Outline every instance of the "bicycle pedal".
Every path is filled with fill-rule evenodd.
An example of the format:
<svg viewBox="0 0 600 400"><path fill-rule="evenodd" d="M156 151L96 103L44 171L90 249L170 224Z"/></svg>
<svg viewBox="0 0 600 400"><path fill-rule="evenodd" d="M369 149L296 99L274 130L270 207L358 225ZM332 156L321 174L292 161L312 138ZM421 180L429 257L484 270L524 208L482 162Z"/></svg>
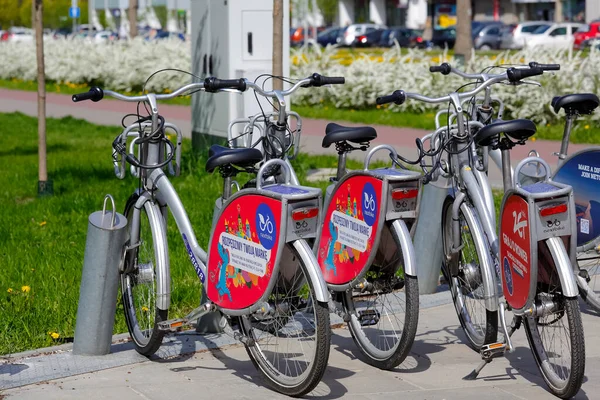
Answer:
<svg viewBox="0 0 600 400"><path fill-rule="evenodd" d="M158 323L158 328L160 331L171 332L177 332L182 330L188 323L189 322L185 319L171 319L173 320L162 321Z"/></svg>
<svg viewBox="0 0 600 400"><path fill-rule="evenodd" d="M485 345L481 348L480 352L481 356L484 361L492 360L492 359L504 356L507 348L506 344L501 342L496 342L498 343L493 343Z"/></svg>
<svg viewBox="0 0 600 400"><path fill-rule="evenodd" d="M380 314L378 311L374 310L365 310L363 311L359 311L359 315L358 320L360 322L361 326L369 326L374 325L378 323L380 318Z"/></svg>

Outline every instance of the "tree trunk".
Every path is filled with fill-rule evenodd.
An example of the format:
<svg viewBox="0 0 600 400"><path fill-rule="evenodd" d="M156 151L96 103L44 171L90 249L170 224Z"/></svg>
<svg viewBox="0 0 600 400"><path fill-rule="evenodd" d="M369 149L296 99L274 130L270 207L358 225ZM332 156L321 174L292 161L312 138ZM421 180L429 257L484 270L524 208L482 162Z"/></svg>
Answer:
<svg viewBox="0 0 600 400"><path fill-rule="evenodd" d="M34 13L34 24L36 45L37 67L38 105L38 160L39 164L38 183L38 195L51 194L52 188L48 183L46 145L46 104L44 52L43 33L43 0L32 0Z"/></svg>
<svg viewBox="0 0 600 400"><path fill-rule="evenodd" d="M130 38L132 38L136 37L138 33L137 24L137 13L138 1L136 0L129 0L128 18L130 27Z"/></svg>
<svg viewBox="0 0 600 400"><path fill-rule="evenodd" d="M283 76L283 0L273 0L273 42L272 65L272 72L274 76ZM283 90L283 81L277 79L273 79L273 90Z"/></svg>
<svg viewBox="0 0 600 400"><path fill-rule="evenodd" d="M562 4L562 0L555 0L555 6L554 21L558 23L563 21L563 15Z"/></svg>
<svg viewBox="0 0 600 400"><path fill-rule="evenodd" d="M471 33L472 12L471 7L471 0L457 0L457 24L456 41L454 49L455 51L455 55L459 57L459 61L466 61L471 55L473 44Z"/></svg>

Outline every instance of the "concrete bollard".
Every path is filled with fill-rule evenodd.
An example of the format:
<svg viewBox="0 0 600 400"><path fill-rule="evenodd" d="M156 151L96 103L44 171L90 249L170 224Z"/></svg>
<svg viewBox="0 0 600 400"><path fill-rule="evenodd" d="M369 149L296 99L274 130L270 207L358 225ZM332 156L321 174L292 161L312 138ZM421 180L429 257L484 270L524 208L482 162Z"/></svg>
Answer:
<svg viewBox="0 0 600 400"><path fill-rule="evenodd" d="M110 353L116 308L119 280L119 267L126 238L126 229L127 221L125 217L115 211L114 199L108 194L104 200L103 210L90 214L88 227L77 315L73 350L73 354L82 355L104 355ZM106 202L110 199L113 209L112 213L106 213Z"/></svg>

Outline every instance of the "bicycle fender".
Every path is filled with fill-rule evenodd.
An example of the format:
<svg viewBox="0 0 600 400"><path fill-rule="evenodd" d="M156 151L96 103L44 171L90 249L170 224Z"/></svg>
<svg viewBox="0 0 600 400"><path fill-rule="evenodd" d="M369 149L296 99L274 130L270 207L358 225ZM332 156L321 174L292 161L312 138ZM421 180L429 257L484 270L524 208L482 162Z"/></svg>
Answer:
<svg viewBox="0 0 600 400"><path fill-rule="evenodd" d="M576 297L579 293L577 283L573 271L570 258L561 238L559 237L553 237L546 240L546 242L553 258L556 270L559 276L563 292L566 297Z"/></svg>
<svg viewBox="0 0 600 400"><path fill-rule="evenodd" d="M406 225L404 221L399 219L395 219L391 225L391 229L394 231L393 234L397 239L400 246L402 250L402 252L406 254L404 269L405 274L410 276L417 277L416 264L416 257L414 247L412 243L410 234Z"/></svg>
<svg viewBox="0 0 600 400"><path fill-rule="evenodd" d="M319 302L329 302L329 292L327 286L316 258L312 250L305 240L296 240L291 243L304 262L310 278L313 284L313 286L315 297Z"/></svg>

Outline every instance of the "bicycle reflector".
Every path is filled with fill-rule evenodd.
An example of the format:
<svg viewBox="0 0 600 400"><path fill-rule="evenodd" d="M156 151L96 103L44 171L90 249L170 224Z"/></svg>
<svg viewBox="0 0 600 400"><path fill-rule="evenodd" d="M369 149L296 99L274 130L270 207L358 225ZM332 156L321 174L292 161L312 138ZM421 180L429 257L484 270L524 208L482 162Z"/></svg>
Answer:
<svg viewBox="0 0 600 400"><path fill-rule="evenodd" d="M551 216L552 215L561 214L567 212L568 208L566 203L562 203L558 204L553 204L541 207L540 208L540 215L543 217Z"/></svg>
<svg viewBox="0 0 600 400"><path fill-rule="evenodd" d="M319 208L317 207L305 207L292 211L292 219L295 221L300 221L313 218L317 216L319 212Z"/></svg>
<svg viewBox="0 0 600 400"><path fill-rule="evenodd" d="M414 188L415 189L399 188L401 189L396 189L392 190L391 195L393 200L402 200L411 199L417 197L418 193L418 189Z"/></svg>

